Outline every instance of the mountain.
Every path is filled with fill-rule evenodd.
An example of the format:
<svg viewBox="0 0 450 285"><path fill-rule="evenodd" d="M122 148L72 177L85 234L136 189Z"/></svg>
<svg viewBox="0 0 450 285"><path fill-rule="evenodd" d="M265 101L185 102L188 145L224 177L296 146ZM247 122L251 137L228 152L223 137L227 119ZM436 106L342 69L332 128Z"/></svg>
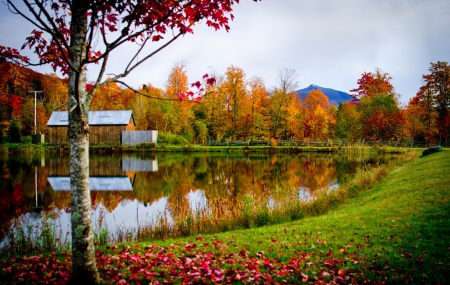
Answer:
<svg viewBox="0 0 450 285"><path fill-rule="evenodd" d="M353 98L347 93L340 91L335 90L330 88L325 88L312 84L306 88L298 90L297 89L298 98L302 99L302 100L308 95L310 91L315 90L321 90L329 99L330 103L336 106L338 106L340 102L344 102L349 101Z"/></svg>

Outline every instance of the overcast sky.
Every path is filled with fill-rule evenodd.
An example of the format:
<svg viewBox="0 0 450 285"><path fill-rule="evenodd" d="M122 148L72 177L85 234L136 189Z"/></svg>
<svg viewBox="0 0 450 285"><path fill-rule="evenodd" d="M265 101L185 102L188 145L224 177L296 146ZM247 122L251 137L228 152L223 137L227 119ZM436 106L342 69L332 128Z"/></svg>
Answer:
<svg viewBox="0 0 450 285"><path fill-rule="evenodd" d="M213 71L223 75L231 65L244 69L247 80L254 76L262 77L268 88L276 86L278 81L278 70L282 68L295 69L298 74L299 89L313 84L346 92L356 87L356 82L364 71L373 72L378 68L392 76L395 92L401 94L401 101L406 104L410 98L415 95L422 83L422 74L427 74L431 62L443 61L450 62L450 1L444 0L266 0L256 3L250 0L242 0L239 5L234 6L234 20L230 25L231 29L228 33L224 31L216 32L205 25L197 25L194 29L194 35L186 35L153 57L128 77L126 81L135 87L149 82L154 86L164 88L171 69L175 64L182 61L186 62L190 82L200 80L203 74ZM2 6L0 10L0 45L20 48L32 28L19 17L11 14ZM125 64L125 57L133 47L127 47L120 50L111 63L108 73L119 73ZM52 72L49 68L36 70L43 72ZM90 70L93 79L94 69Z"/></svg>

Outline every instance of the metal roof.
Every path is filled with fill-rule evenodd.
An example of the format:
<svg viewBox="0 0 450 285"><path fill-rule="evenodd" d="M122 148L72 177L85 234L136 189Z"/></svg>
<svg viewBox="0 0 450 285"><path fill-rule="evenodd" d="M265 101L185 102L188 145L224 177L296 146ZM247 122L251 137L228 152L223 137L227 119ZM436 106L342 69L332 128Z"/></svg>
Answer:
<svg viewBox="0 0 450 285"><path fill-rule="evenodd" d="M89 177L90 191L133 191L133 188L129 177L123 176L125 177ZM48 176L47 178L50 184L54 191L59 191L70 190L70 176Z"/></svg>
<svg viewBox="0 0 450 285"><path fill-rule="evenodd" d="M128 125L130 118L133 119L134 124L134 118L131 110L107 110L105 111L89 111L88 118L89 116L89 125ZM51 116L46 126L68 126L68 111L54 111Z"/></svg>
<svg viewBox="0 0 450 285"><path fill-rule="evenodd" d="M156 159L152 160L143 159L132 157L122 157L122 170L125 171L132 171L149 172L158 171L158 163Z"/></svg>

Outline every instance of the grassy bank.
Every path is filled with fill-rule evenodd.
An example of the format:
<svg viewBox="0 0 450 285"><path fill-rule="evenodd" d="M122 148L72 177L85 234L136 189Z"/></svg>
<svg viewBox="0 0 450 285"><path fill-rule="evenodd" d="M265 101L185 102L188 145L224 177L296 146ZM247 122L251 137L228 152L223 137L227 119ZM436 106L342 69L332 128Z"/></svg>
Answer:
<svg viewBox="0 0 450 285"><path fill-rule="evenodd" d="M356 151L363 152L398 153L403 152L408 149L402 148L398 148L386 146L380 147L376 147L357 145L351 145L346 147L342 147L337 145L328 147L298 146L212 146L190 145L176 145L160 144L156 145L151 143L132 146L124 146L120 144L103 144L98 144L90 145L90 153L110 153L147 152L151 153L180 152L188 153L195 152L201 152L250 153L254 152L275 153L290 153L313 152L323 152L327 153L340 152L352 152ZM0 153L29 153L52 152L69 152L69 145L60 145L21 143L9 143L0 145Z"/></svg>
<svg viewBox="0 0 450 285"><path fill-rule="evenodd" d="M450 275L450 184L450 151L445 151L420 158L396 168L378 183L367 182L367 190L354 193L353 197L322 215L279 225L181 239L161 241L150 244L145 243L99 247L97 253L97 262L104 283L126 282L148 284L151 280L168 281L176 283L284 283L313 283L322 284L322 282L378 284L383 283L446 284ZM13 280L35 283L64 283L67 279L70 262L70 253L54 253L49 255L40 255L33 257L11 258L0 263L0 281Z"/></svg>

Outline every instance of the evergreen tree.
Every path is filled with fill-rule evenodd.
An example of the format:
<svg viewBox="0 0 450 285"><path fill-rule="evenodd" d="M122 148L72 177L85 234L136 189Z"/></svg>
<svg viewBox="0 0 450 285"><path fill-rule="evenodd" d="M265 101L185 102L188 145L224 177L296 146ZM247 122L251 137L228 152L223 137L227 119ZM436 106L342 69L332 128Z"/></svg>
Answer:
<svg viewBox="0 0 450 285"><path fill-rule="evenodd" d="M14 120L13 120L10 125L7 133L8 135L9 142L14 143L20 143L21 141L20 129L16 121Z"/></svg>
<svg viewBox="0 0 450 285"><path fill-rule="evenodd" d="M0 144L3 144L4 142L3 131L3 127L1 123L0 124Z"/></svg>

